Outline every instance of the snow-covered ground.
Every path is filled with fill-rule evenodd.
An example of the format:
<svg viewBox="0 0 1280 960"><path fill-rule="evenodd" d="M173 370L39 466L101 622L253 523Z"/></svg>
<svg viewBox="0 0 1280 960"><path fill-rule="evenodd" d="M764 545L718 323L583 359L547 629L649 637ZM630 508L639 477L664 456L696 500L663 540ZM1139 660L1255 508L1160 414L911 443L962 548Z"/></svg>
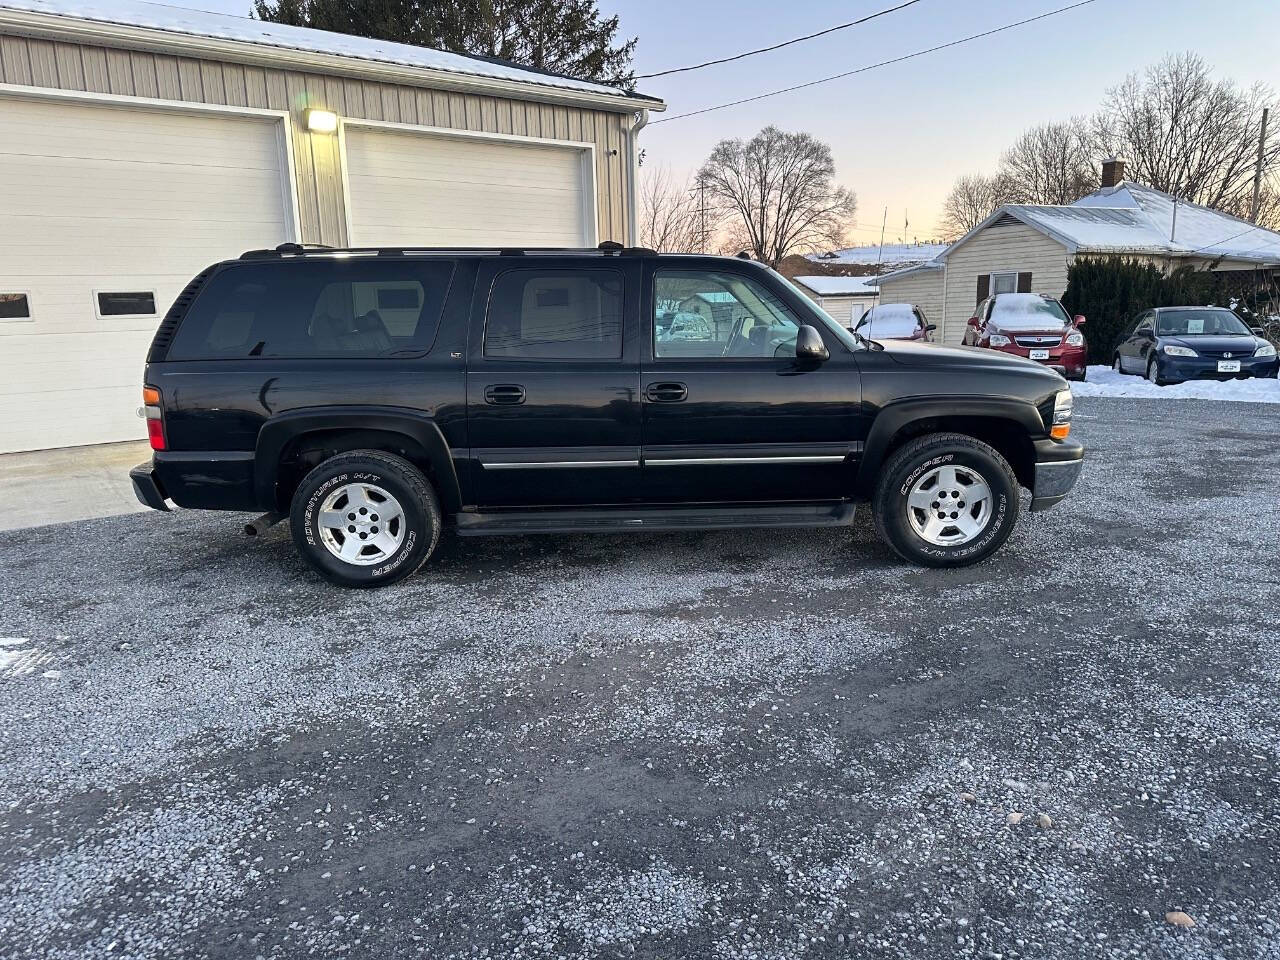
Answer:
<svg viewBox="0 0 1280 960"><path fill-rule="evenodd" d="M1158 387L1137 375L1117 374L1109 366L1088 366L1086 382L1072 384L1072 392L1078 396L1102 396L1165 399L1197 399L1280 404L1280 380L1252 378L1244 380L1215 381L1192 381Z"/></svg>

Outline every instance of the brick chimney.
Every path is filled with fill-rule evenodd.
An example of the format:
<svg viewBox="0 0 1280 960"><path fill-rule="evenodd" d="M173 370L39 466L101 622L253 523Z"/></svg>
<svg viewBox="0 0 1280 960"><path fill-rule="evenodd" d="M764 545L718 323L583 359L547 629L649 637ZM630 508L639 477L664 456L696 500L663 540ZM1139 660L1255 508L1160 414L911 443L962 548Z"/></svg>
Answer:
<svg viewBox="0 0 1280 960"><path fill-rule="evenodd" d="M1102 160L1101 186L1104 188L1113 187L1125 181L1125 162L1115 156Z"/></svg>

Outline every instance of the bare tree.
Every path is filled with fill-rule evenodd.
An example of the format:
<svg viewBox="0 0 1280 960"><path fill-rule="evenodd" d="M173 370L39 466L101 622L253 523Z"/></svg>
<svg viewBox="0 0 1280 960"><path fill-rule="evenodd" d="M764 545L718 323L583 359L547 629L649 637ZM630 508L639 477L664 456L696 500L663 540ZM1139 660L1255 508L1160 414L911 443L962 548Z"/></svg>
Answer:
<svg viewBox="0 0 1280 960"><path fill-rule="evenodd" d="M1093 141L1088 120L1082 117L1074 117L1066 121L1043 124L1026 130L1002 156L998 176L1003 188L1004 202L1057 205L1070 204L1098 188L1100 179L1093 151Z"/></svg>
<svg viewBox="0 0 1280 960"><path fill-rule="evenodd" d="M661 252L700 252L705 248L704 234L714 230L716 219L715 210L705 210L697 191L696 181L678 181L665 166L645 166L642 173L639 201L639 236L641 245Z"/></svg>
<svg viewBox="0 0 1280 960"><path fill-rule="evenodd" d="M1205 62L1193 53L1170 56L1141 74L1133 74L1111 91L1095 121L1095 141L1098 153L1124 156L1133 179L1192 202L1248 217L1262 108L1277 105L1273 92L1261 83L1245 89L1228 79L1215 80ZM1276 138L1268 148L1263 164L1270 176L1280 167L1280 138ZM1275 224L1274 207L1267 213Z"/></svg>
<svg viewBox="0 0 1280 960"><path fill-rule="evenodd" d="M946 239L953 240L963 235L976 226L1003 203L1008 202L1006 188L999 177L980 174L970 174L958 177L943 203L943 215L940 227Z"/></svg>
<svg viewBox="0 0 1280 960"><path fill-rule="evenodd" d="M734 236L739 225L747 242L743 246L759 260L776 267L787 254L842 247L849 222L857 211L854 193L834 183L834 163L830 147L806 133L787 133L770 125L746 143L737 139L720 141L698 174L710 195L726 209L728 235Z"/></svg>

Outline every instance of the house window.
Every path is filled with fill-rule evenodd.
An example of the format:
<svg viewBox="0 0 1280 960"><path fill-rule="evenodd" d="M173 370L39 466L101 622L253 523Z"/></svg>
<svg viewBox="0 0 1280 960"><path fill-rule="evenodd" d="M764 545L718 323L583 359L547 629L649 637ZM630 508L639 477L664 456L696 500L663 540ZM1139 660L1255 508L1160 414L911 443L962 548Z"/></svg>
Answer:
<svg viewBox="0 0 1280 960"><path fill-rule="evenodd" d="M139 292L96 292L98 317L137 316L154 316L156 312L155 292L151 291Z"/></svg>
<svg viewBox="0 0 1280 960"><path fill-rule="evenodd" d="M1000 274L991 274L990 294L1001 294L1018 292L1018 273L1002 273Z"/></svg>
<svg viewBox="0 0 1280 960"><path fill-rule="evenodd" d="M29 295L25 293L9 292L1 292L0 297L0 320L29 320L31 317Z"/></svg>

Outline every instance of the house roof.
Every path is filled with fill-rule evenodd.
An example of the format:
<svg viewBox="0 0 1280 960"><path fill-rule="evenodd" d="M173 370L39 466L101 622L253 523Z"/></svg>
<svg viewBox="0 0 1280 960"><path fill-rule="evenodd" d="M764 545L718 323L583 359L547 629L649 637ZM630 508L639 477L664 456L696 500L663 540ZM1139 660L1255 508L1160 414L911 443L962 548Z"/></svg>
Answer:
<svg viewBox="0 0 1280 960"><path fill-rule="evenodd" d="M799 276L792 278L792 282L801 284L819 296L875 296L878 292L876 287L868 283L874 277L814 276Z"/></svg>
<svg viewBox="0 0 1280 960"><path fill-rule="evenodd" d="M180 38L200 38L184 52L194 56L219 57L236 52L256 51L261 59L285 62L281 65L323 70L343 67L388 68L423 79L487 82L492 86L541 89L548 95L631 108L665 109L661 100L622 89L553 74L494 59L470 56L412 45L255 20L249 17L209 12L138 0L0 0L0 25L11 24L32 32L94 39L108 36L154 46L181 46ZM408 81L408 75L385 79Z"/></svg>
<svg viewBox="0 0 1280 960"><path fill-rule="evenodd" d="M1158 256L1224 258L1268 265L1280 265L1280 234L1221 212L1184 201L1177 201L1170 195L1143 185L1127 182L1097 191L1070 205L1005 205L945 250L941 258L985 228L1007 217L1018 220L1063 244L1070 252L1160 255Z"/></svg>
<svg viewBox="0 0 1280 960"><path fill-rule="evenodd" d="M923 263L915 264L899 270L894 271L874 277L866 278L867 282L877 286L888 280L901 278L912 274L943 269L945 265L939 260L931 260Z"/></svg>
<svg viewBox="0 0 1280 960"><path fill-rule="evenodd" d="M865 265L907 263L911 263L933 259L946 249L947 244L915 243L887 243L882 246L878 244L847 248L822 254L809 254L808 258L815 261L845 264L861 264Z"/></svg>

